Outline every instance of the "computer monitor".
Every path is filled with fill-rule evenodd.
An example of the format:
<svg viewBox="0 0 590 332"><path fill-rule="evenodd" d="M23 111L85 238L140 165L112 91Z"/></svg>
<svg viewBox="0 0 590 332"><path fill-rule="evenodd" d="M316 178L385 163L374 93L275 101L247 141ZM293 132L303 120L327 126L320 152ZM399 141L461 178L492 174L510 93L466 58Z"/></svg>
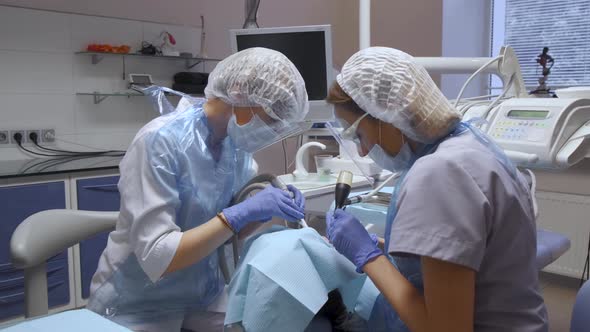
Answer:
<svg viewBox="0 0 590 332"><path fill-rule="evenodd" d="M334 79L332 73L332 48L331 25L318 25L316 26L306 26L250 29L240 29L230 30L232 52L236 52L253 47L264 47L281 52L294 63L304 79L310 103L310 110L305 120L311 122L320 122L329 121L333 116L332 107L325 100L329 87Z"/></svg>

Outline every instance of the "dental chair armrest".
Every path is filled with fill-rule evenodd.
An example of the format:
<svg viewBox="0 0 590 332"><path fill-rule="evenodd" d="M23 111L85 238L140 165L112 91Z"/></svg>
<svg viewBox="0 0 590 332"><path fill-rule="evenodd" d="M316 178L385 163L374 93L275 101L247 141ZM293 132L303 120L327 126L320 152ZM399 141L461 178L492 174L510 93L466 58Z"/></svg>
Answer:
<svg viewBox="0 0 590 332"><path fill-rule="evenodd" d="M39 265L62 251L96 234L114 229L120 212L102 212L60 209L43 211L32 215L23 221L14 232L11 238L10 248L13 265L18 268L25 269Z"/></svg>

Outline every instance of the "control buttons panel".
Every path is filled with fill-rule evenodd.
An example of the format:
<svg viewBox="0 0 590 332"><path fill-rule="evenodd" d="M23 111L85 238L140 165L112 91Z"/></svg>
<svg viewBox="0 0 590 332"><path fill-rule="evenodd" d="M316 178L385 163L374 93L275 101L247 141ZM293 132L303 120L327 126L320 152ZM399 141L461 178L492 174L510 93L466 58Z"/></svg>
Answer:
<svg viewBox="0 0 590 332"><path fill-rule="evenodd" d="M548 125L545 121L525 120L500 120L495 123L490 133L491 136L496 139L511 140L517 140L538 141L542 140L546 129Z"/></svg>

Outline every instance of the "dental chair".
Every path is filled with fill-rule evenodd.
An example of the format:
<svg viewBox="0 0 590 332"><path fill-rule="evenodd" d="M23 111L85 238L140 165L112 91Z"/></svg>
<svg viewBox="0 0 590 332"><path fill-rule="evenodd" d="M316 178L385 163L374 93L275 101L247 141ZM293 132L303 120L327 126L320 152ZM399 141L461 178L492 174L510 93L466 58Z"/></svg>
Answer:
<svg viewBox="0 0 590 332"><path fill-rule="evenodd" d="M25 286L25 321L13 324L0 325L0 330L7 328L6 332L35 331L59 331L64 332L79 331L82 326L86 332L102 331L107 332L122 332L130 330L114 323L109 320L86 309L79 309L48 315L48 301L46 267L46 261L50 258L68 248L86 239L103 232L114 230L120 212L102 212L60 209L39 212L30 216L21 223L13 233L10 243L10 251L14 267L24 270ZM318 317L307 327L306 332L331 331L331 324L325 319ZM228 282L231 275L226 268L222 267L224 276ZM221 265L228 264L224 255L220 255ZM224 252L225 248L221 246L220 253Z"/></svg>
<svg viewBox="0 0 590 332"><path fill-rule="evenodd" d="M124 332L129 330L110 321L86 309L73 310L59 313L48 316L48 301L46 267L47 259L80 242L96 234L114 229L118 218L118 212L101 212L59 209L42 211L32 215L23 221L13 233L10 243L10 249L13 266L24 270L25 288L25 316L26 320L11 326L0 326L0 329L5 328L9 331L45 331L52 330L65 332L74 331L79 331L82 326L87 332L95 331Z"/></svg>

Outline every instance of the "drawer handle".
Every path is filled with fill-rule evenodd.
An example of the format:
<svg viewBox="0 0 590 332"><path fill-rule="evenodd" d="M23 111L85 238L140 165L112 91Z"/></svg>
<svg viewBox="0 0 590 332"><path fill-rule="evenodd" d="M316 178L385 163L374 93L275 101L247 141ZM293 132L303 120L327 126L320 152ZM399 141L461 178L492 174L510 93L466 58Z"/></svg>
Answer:
<svg viewBox="0 0 590 332"><path fill-rule="evenodd" d="M0 264L0 273L11 272L17 271L16 270L12 265L11 263L2 263L4 264Z"/></svg>
<svg viewBox="0 0 590 332"><path fill-rule="evenodd" d="M9 279L0 280L0 291L14 288L19 286L23 286L24 284L24 275L22 275L17 277ZM65 266L58 266L47 270L47 276L48 278L52 275L61 270L64 270Z"/></svg>
<svg viewBox="0 0 590 332"><path fill-rule="evenodd" d="M8 304L13 303L19 301L23 301L24 299L24 292L20 292L18 293L17 293L0 297L0 303L4 304Z"/></svg>
<svg viewBox="0 0 590 332"><path fill-rule="evenodd" d="M21 292L13 294L12 294L0 297L0 304L8 304L13 303L19 301L24 301L24 298L25 292ZM66 282L62 281L58 281L60 282L55 282L49 285L48 286L48 292L57 287L64 284Z"/></svg>
<svg viewBox="0 0 590 332"><path fill-rule="evenodd" d="M107 192L118 192L118 189L117 184L106 184L104 185L97 185L87 186L83 186L83 189L88 190L100 191Z"/></svg>
<svg viewBox="0 0 590 332"><path fill-rule="evenodd" d="M24 270L15 268L11 263L2 263L4 264L0 264L0 274L9 273L21 272ZM53 256L46 261L49 264L62 261L67 261L67 257L59 258L58 257L65 253L59 253L54 256Z"/></svg>
<svg viewBox="0 0 590 332"><path fill-rule="evenodd" d="M48 277L53 274L59 271L65 269L67 265L66 266L62 265L58 266L47 270L47 273L46 271L47 277Z"/></svg>
<svg viewBox="0 0 590 332"><path fill-rule="evenodd" d="M48 291L50 291L55 288L65 283L64 281L59 281L54 283L53 283L49 285L48 286Z"/></svg>
<svg viewBox="0 0 590 332"><path fill-rule="evenodd" d="M7 288L12 288L15 286L11 284L13 283L24 284L24 274L23 276L19 276L14 278L1 280L0 283L0 290L9 289Z"/></svg>

